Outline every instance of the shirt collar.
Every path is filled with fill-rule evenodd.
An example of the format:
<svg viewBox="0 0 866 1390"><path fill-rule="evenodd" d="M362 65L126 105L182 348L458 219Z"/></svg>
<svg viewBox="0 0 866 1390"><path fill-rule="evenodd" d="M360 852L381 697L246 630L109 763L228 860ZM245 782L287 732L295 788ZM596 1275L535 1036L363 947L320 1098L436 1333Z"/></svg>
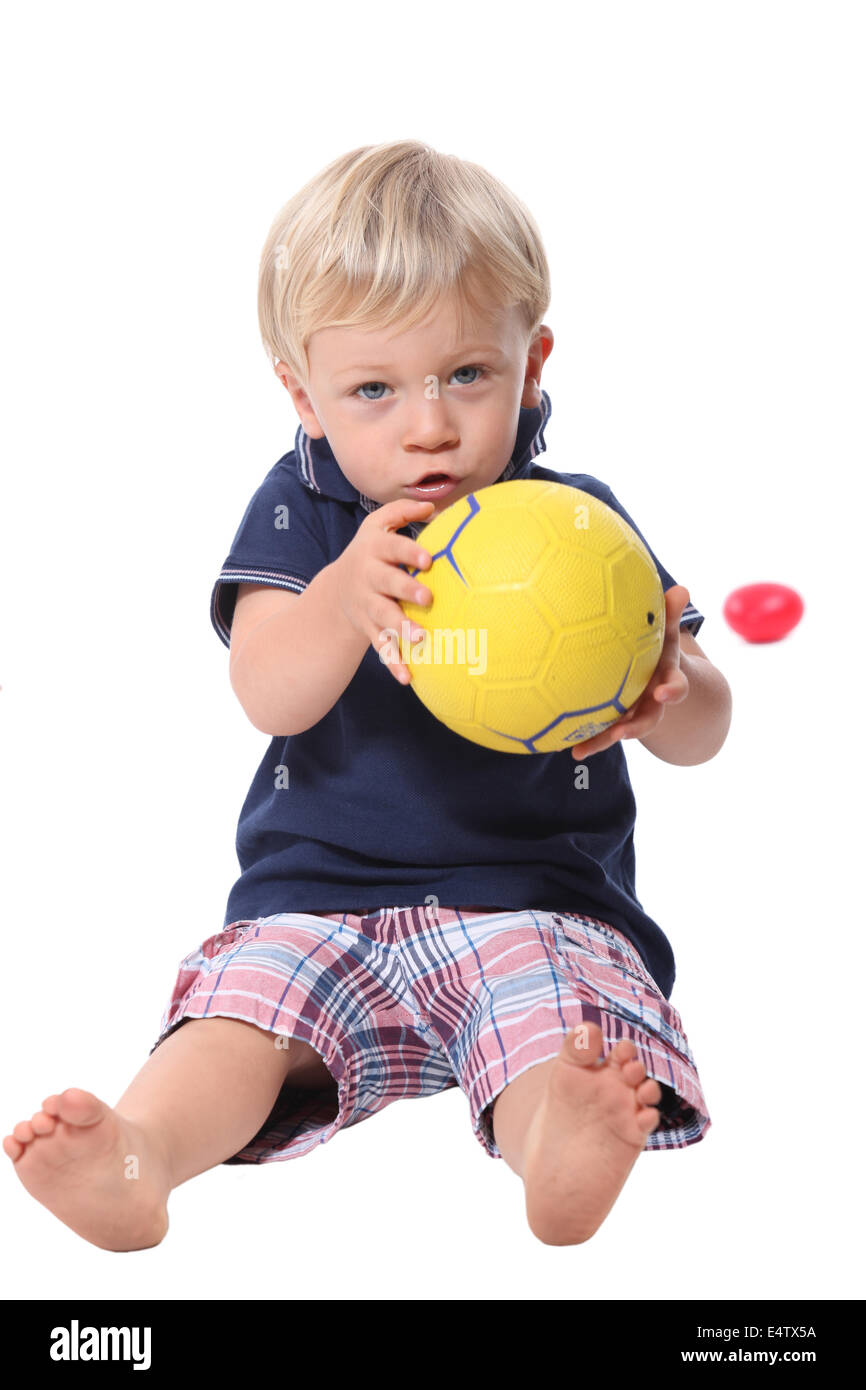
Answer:
<svg viewBox="0 0 866 1390"><path fill-rule="evenodd" d="M300 425L295 437L295 456L297 469L301 480L309 490L342 501L352 502L370 512L383 504L361 493L350 483L341 470L326 438L311 438ZM510 460L496 482L506 481L527 474L533 460L546 449L543 434L552 409L549 395L542 389L542 401L538 407L520 409L514 448Z"/></svg>

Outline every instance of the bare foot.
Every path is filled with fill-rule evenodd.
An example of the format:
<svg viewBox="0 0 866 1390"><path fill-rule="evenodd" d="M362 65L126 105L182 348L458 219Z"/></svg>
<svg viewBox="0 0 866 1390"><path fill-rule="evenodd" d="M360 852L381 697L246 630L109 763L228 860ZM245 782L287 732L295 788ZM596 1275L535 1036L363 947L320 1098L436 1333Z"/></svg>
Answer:
<svg viewBox="0 0 866 1390"><path fill-rule="evenodd" d="M548 1084L527 1131L523 1161L527 1219L533 1233L547 1245L579 1244L592 1236L609 1213L649 1135L660 1121L656 1104L662 1098L658 1082L648 1078L632 1041L620 1039L605 1059L601 1059L603 1039L600 1027L592 1022L570 1031L550 1069ZM575 1048L575 1035L588 1046Z"/></svg>
<svg viewBox="0 0 866 1390"><path fill-rule="evenodd" d="M76 1233L104 1250L127 1251L157 1246L168 1230L167 1199L172 1186L167 1161L145 1132L87 1091L72 1088L48 1097L30 1121L22 1121L3 1140L3 1147L27 1191Z"/></svg>

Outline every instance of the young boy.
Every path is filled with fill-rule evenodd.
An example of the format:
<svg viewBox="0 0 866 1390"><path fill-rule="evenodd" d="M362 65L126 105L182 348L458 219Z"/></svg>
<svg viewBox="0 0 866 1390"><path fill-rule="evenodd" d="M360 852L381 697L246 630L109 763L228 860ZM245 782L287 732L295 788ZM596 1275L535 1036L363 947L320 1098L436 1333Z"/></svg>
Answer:
<svg viewBox="0 0 866 1390"><path fill-rule="evenodd" d="M146 1249L164 1238L170 1190L215 1164L296 1158L395 1100L463 1088L478 1142L522 1177L529 1229L545 1244L579 1244L598 1230L643 1148L681 1147L701 1140L711 1122L687 1038L669 999L675 974L670 944L634 894L633 795L620 740L632 736L664 761L689 765L714 757L726 737L732 707L727 682L693 640L704 618L654 555L666 596L666 643L644 695L611 729L570 750L582 773L565 754L507 756L461 739L432 716L409 688L411 668L385 657L406 619L399 600L431 601L417 574L432 563L416 538L430 517L473 491L517 476L546 478L590 491L634 524L607 486L589 475L554 472L536 464L551 406L539 383L554 337L542 320L551 295L539 230L523 205L485 170L410 141L354 150L325 168L278 213L261 257L259 308L263 341L301 419L294 450L277 461L250 502L213 592L212 623L230 650L230 681L251 722L272 739L242 808L236 844L242 873L230 894L222 931L185 957L150 1057L114 1108L76 1087L50 1097L3 1142L26 1189L83 1237L106 1250Z"/></svg>

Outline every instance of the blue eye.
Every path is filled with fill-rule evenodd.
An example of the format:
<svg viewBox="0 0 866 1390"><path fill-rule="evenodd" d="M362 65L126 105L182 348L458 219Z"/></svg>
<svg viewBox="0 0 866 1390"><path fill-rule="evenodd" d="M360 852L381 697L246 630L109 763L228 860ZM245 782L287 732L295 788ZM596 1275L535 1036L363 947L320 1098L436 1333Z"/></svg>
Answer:
<svg viewBox="0 0 866 1390"><path fill-rule="evenodd" d="M364 383L353 391L352 395L372 402L384 399L384 393L390 389L385 383L372 381ZM470 380L456 381L457 385L470 385L475 384L487 375L487 368L474 365L466 365L457 369L452 373L452 377L457 377L461 374L470 373L476 373L475 377ZM372 390L375 394L366 394Z"/></svg>

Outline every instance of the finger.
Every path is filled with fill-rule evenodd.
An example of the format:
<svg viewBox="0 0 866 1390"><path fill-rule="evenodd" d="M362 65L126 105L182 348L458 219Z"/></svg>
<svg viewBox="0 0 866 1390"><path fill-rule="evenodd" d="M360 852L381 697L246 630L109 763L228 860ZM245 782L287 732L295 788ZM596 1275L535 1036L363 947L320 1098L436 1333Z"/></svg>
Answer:
<svg viewBox="0 0 866 1390"><path fill-rule="evenodd" d="M648 714L642 713L629 722L621 720L612 728L606 736L602 734L599 746L595 751L602 751L615 743L644 737L659 721L665 712L662 708L658 707Z"/></svg>
<svg viewBox="0 0 866 1390"><path fill-rule="evenodd" d="M638 699L623 715L619 717L611 727L613 729L619 730L624 727L631 727L635 721L640 718L646 699L645 692L642 692Z"/></svg>
<svg viewBox="0 0 866 1390"><path fill-rule="evenodd" d="M370 517L376 518L375 524L386 530L401 530L411 521L417 521L424 518L428 513L429 509L435 508L435 503L431 501L422 501L415 499L397 499L389 503L384 504L375 511L370 513Z"/></svg>
<svg viewBox="0 0 866 1390"><path fill-rule="evenodd" d="M667 684L670 680L674 670L679 670L678 653L675 649L671 649L659 663L647 688L643 694L648 695L653 692L661 685Z"/></svg>
<svg viewBox="0 0 866 1390"><path fill-rule="evenodd" d="M428 606L432 601L432 592L429 587L419 582L418 578L413 578L397 566L382 562L377 570L373 580L377 592L388 595L397 599L402 599L417 606ZM406 617L401 608L402 620Z"/></svg>
<svg viewBox="0 0 866 1390"><path fill-rule="evenodd" d="M398 652L402 651L402 645L408 638L410 643L422 641L427 635L427 628L415 619L410 619L403 610L398 603L393 603L386 599L380 610L382 617L381 629L389 632L398 644Z"/></svg>
<svg viewBox="0 0 866 1390"><path fill-rule="evenodd" d="M574 746L573 751L575 757L584 756L589 756L610 746L611 739L608 729L601 733L593 736L581 743ZM611 728L619 728L625 719L623 715Z"/></svg>
<svg viewBox="0 0 866 1390"><path fill-rule="evenodd" d="M411 674L403 662L398 660L388 660L383 663L394 678L402 685L409 684L411 679Z"/></svg>
<svg viewBox="0 0 866 1390"><path fill-rule="evenodd" d="M429 551L420 546L409 538L393 532L386 532L383 538L385 552L383 558L387 561L403 567L408 570L428 570L432 564L432 557Z"/></svg>
<svg viewBox="0 0 866 1390"><path fill-rule="evenodd" d="M409 619L403 609L396 603L382 596L381 602L375 611L377 640L374 634L373 644L379 649L384 639L399 643L407 634L411 642L422 639L426 633L425 627L413 619Z"/></svg>
<svg viewBox="0 0 866 1390"><path fill-rule="evenodd" d="M642 717L621 734L623 739L641 739L653 730L664 715L664 708L660 706L652 714Z"/></svg>
<svg viewBox="0 0 866 1390"><path fill-rule="evenodd" d="M596 753L602 751L610 745L611 740L604 735L597 735L576 746L574 753L576 759L593 756Z"/></svg>
<svg viewBox="0 0 866 1390"><path fill-rule="evenodd" d="M688 694L689 686L688 678L679 666L670 669L656 687L653 693L658 702L679 702Z"/></svg>
<svg viewBox="0 0 866 1390"><path fill-rule="evenodd" d="M670 600L674 607L681 613L684 608L690 603L690 595L688 589L684 586L680 585L676 585L667 591L666 596L666 600Z"/></svg>
<svg viewBox="0 0 866 1390"><path fill-rule="evenodd" d="M395 641L393 632L386 629L377 629L371 636L371 644L376 651L380 661L400 684L409 684L411 677L411 672L401 658L399 642Z"/></svg>
<svg viewBox="0 0 866 1390"><path fill-rule="evenodd" d="M679 628L682 615L690 600L688 593L682 586L676 586L673 590L668 590L665 596L666 609L665 618L664 646L672 645L674 641L679 644Z"/></svg>

